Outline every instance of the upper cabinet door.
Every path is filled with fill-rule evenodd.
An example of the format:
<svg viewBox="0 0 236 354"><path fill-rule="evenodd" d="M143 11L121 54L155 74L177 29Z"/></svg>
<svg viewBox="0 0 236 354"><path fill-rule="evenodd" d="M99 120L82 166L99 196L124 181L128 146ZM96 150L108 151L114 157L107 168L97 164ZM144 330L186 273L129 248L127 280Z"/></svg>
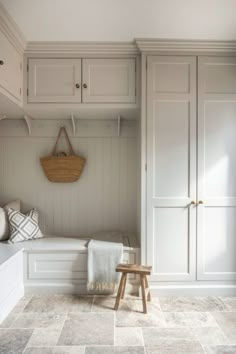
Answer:
<svg viewBox="0 0 236 354"><path fill-rule="evenodd" d="M5 90L16 98L21 100L22 76L22 57L21 55L8 40L2 32L0 32L0 49L1 47L0 54L0 86L5 89Z"/></svg>
<svg viewBox="0 0 236 354"><path fill-rule="evenodd" d="M37 102L64 103L76 102L77 103L81 102L81 59L50 59L38 58L36 59L29 59L28 96L28 102L31 103Z"/></svg>
<svg viewBox="0 0 236 354"><path fill-rule="evenodd" d="M83 59L83 87L82 98L84 103L135 103L135 59Z"/></svg>

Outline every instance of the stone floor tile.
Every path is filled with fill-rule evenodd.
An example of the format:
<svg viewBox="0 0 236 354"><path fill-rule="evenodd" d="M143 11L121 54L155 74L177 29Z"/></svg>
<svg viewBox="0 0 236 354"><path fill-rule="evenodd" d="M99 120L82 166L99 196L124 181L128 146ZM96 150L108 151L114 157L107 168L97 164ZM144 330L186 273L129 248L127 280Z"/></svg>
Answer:
<svg viewBox="0 0 236 354"><path fill-rule="evenodd" d="M149 311L147 314L141 313L143 312L126 311L118 310L116 313L116 326L119 327L166 327L166 324L163 313L161 311L154 313Z"/></svg>
<svg viewBox="0 0 236 354"><path fill-rule="evenodd" d="M27 347L23 353L24 354L54 354L53 351L53 347Z"/></svg>
<svg viewBox="0 0 236 354"><path fill-rule="evenodd" d="M100 312L113 311L116 299L115 297L107 296L94 296L94 298L92 308L92 312Z"/></svg>
<svg viewBox="0 0 236 354"><path fill-rule="evenodd" d="M21 354L25 348L29 340L29 339L32 334L32 330L26 329L18 329L17 331L12 329L0 329L0 354Z"/></svg>
<svg viewBox="0 0 236 354"><path fill-rule="evenodd" d="M77 315L69 315L63 327L61 334L59 338L58 345L62 346L73 345L83 346L84 345L114 345L114 313L91 313L81 313Z"/></svg>
<svg viewBox="0 0 236 354"><path fill-rule="evenodd" d="M160 297L160 303L161 309L162 311L173 312L191 312L196 311L200 312L221 311L226 311L227 309L223 302L221 299L214 297Z"/></svg>
<svg viewBox="0 0 236 354"><path fill-rule="evenodd" d="M154 347L160 344L160 343L164 343L173 340L181 340L194 341L195 339L193 334L192 333L191 329L183 328L142 328L144 341L144 345L148 347Z"/></svg>
<svg viewBox="0 0 236 354"><path fill-rule="evenodd" d="M165 318L167 327L172 327L170 328L177 327L218 327L218 326L213 316L208 312L165 312L163 313Z"/></svg>
<svg viewBox="0 0 236 354"><path fill-rule="evenodd" d="M64 321L66 316L61 314L57 314L35 313L34 314L30 313L21 313L16 319L13 323L12 322L11 328L30 328L34 329L37 328L58 329L62 327Z"/></svg>
<svg viewBox="0 0 236 354"><path fill-rule="evenodd" d="M121 346L123 347L111 346L103 346L97 347L93 346L95 347L86 347L85 352L85 354L145 354L144 347L135 347L129 346L131 347L127 347Z"/></svg>
<svg viewBox="0 0 236 354"><path fill-rule="evenodd" d="M234 312L232 311L236 311L236 297L223 297L219 298L221 299L228 309L228 310Z"/></svg>
<svg viewBox="0 0 236 354"><path fill-rule="evenodd" d="M203 345L214 345L229 344L229 342L227 338L221 329L217 327L210 328L204 327L206 328L192 328L192 331L198 341Z"/></svg>
<svg viewBox="0 0 236 354"><path fill-rule="evenodd" d="M57 346L59 347L54 347L53 352L53 354L84 354L85 352L85 347L83 346Z"/></svg>
<svg viewBox="0 0 236 354"><path fill-rule="evenodd" d="M27 347L24 352L24 354L84 354L85 352L85 347L75 346L69 346L47 347L41 346L43 347Z"/></svg>
<svg viewBox="0 0 236 354"><path fill-rule="evenodd" d="M232 345L220 345L216 346L204 346L205 352L208 354L235 354L236 352L236 346Z"/></svg>
<svg viewBox="0 0 236 354"><path fill-rule="evenodd" d="M50 294L50 295L34 295L26 306L25 305L24 312L42 313L41 312L63 313L67 314L69 312L86 312L91 310L92 302L94 297L87 296L65 295L58 294L54 295Z"/></svg>
<svg viewBox="0 0 236 354"><path fill-rule="evenodd" d="M93 298L93 296L78 296L74 295L71 300L70 303L69 309L69 313L86 312L90 312L92 308Z"/></svg>
<svg viewBox="0 0 236 354"><path fill-rule="evenodd" d="M19 315L20 314L16 314L11 312L0 324L0 328L9 328Z"/></svg>
<svg viewBox="0 0 236 354"><path fill-rule="evenodd" d="M203 354L205 353L202 347L199 342L195 341L179 340L169 340L167 341L160 341L159 345L157 345L154 347L146 347L146 354Z"/></svg>
<svg viewBox="0 0 236 354"><path fill-rule="evenodd" d="M219 326L222 330L228 339L231 344L236 344L236 312L212 312L212 314Z"/></svg>
<svg viewBox="0 0 236 354"><path fill-rule="evenodd" d="M144 346L143 337L141 328L129 327L116 327L115 330L115 346Z"/></svg>
<svg viewBox="0 0 236 354"><path fill-rule="evenodd" d="M34 329L33 333L28 343L28 346L31 347L36 347L41 346L45 347L52 346L56 346L57 343L61 332L61 328L55 329L48 329L41 328L37 329Z"/></svg>

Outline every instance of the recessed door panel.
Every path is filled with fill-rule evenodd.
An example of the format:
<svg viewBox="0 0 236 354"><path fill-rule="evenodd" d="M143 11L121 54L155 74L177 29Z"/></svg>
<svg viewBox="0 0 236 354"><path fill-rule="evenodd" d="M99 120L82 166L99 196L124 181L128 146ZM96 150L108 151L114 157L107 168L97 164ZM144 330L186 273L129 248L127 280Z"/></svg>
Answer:
<svg viewBox="0 0 236 354"><path fill-rule="evenodd" d="M205 167L204 180L205 198L213 198L218 197L223 198L236 197L236 136L235 132L236 126L236 102L228 102L220 101L212 102L210 101L205 103L204 109L205 113L204 140L204 149Z"/></svg>
<svg viewBox="0 0 236 354"><path fill-rule="evenodd" d="M161 60L153 66L153 72L154 78L153 82L154 88L154 92L159 93L189 93L190 87L190 78L189 74L190 68L190 64L181 62L183 58L177 58L177 56L173 62L172 58L163 57L163 63Z"/></svg>
<svg viewBox="0 0 236 354"><path fill-rule="evenodd" d="M204 271L206 275L213 277L217 280L225 280L227 276L230 278L236 271L236 259L235 255L236 245L236 207L217 207L211 208L206 207L205 212L205 225L203 238L204 266Z"/></svg>
<svg viewBox="0 0 236 354"><path fill-rule="evenodd" d="M181 208L154 208L154 232L155 234L153 251L154 253L153 257L154 261L153 268L153 272L166 279L166 277L183 276L188 276L190 266L189 263L189 209L180 207ZM170 219L170 223L166 221Z"/></svg>
<svg viewBox="0 0 236 354"><path fill-rule="evenodd" d="M189 116L189 102L187 101L180 102L168 101L155 101L153 110L154 116L153 129L154 155L154 176L153 180L154 184L153 188L155 197L166 198L176 197L189 198L189 192L189 138L190 121Z"/></svg>

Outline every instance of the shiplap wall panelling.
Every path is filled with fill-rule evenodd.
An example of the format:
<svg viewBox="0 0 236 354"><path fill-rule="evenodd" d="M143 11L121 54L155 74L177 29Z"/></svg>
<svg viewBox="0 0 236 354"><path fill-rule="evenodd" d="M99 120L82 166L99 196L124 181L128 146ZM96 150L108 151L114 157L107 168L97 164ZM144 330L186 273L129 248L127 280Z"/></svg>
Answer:
<svg viewBox="0 0 236 354"><path fill-rule="evenodd" d="M57 130L56 126L63 122L37 122L33 127L32 131L35 136L28 137L24 122L14 121L1 123L1 135L8 134L8 136L0 136L0 204L4 203L15 198L21 198L24 210L35 206L40 210L41 227L46 234L70 235L87 235L93 232L104 230L115 230L119 229L124 231L135 232L137 228L137 141L135 134L135 122L124 123L122 130L122 136L118 139L115 124L111 123L104 131L106 135L110 132L110 136L96 136L92 135L102 135L102 131L96 131L92 126L92 121L90 127L85 127L88 137L71 137L72 143L76 152L88 159L80 181L69 184L55 184L48 181L44 175L39 162L39 158L49 154L55 140ZM65 140L63 138L58 150L66 150ZM54 136L36 136L41 128L41 135L43 132ZM132 135L128 136L132 125ZM68 125L68 132L72 133L71 129ZM77 130L83 135L82 129Z"/></svg>

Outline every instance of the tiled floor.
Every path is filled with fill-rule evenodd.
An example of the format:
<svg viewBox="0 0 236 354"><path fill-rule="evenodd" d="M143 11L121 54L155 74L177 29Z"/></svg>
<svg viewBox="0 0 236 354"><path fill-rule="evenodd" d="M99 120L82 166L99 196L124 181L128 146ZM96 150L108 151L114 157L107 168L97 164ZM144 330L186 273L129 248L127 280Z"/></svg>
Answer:
<svg viewBox="0 0 236 354"><path fill-rule="evenodd" d="M0 326L0 354L7 354L112 354L149 354L172 353L179 354L198 353L221 354L236 353L236 297L226 298L207 297L183 298L185 297L153 298L148 307L148 315L141 314L142 304L140 299L127 297L116 314L113 309L115 299L111 297L84 297L65 295L50 295L32 296L26 295L17 305L5 321Z"/></svg>

